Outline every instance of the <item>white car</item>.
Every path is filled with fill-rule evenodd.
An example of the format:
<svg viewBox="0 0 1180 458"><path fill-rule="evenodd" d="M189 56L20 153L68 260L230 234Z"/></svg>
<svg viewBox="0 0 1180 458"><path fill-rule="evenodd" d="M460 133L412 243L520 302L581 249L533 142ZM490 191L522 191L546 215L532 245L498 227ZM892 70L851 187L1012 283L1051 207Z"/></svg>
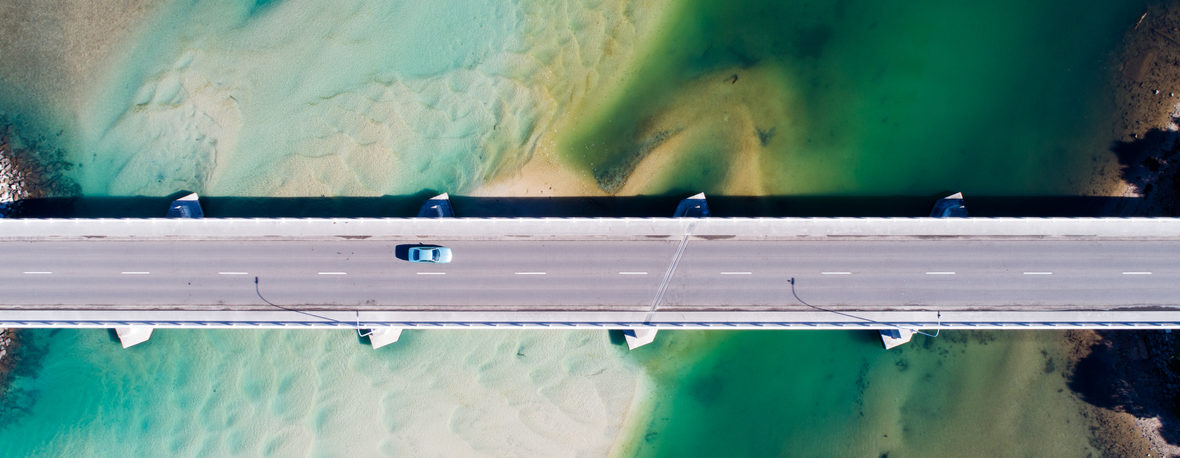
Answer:
<svg viewBox="0 0 1180 458"><path fill-rule="evenodd" d="M408 254L408 261L418 263L449 263L452 259L452 253L450 249L446 247L436 246L416 246L410 248Z"/></svg>

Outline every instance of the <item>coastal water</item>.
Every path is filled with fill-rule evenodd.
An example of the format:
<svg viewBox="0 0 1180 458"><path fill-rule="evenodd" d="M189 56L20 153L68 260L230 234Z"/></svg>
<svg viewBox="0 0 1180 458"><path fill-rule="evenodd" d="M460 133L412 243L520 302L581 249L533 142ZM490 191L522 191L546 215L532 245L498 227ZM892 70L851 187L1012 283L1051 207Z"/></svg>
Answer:
<svg viewBox="0 0 1180 458"><path fill-rule="evenodd" d="M1078 195L1111 192L1109 59L1142 10L1136 2L794 2L772 1L431 2L141 2L136 10L90 11L102 2L12 2L1 5L32 25L51 17L85 37L114 36L85 45L64 43L51 27L29 27L0 39L0 111L42 149L60 149L75 166L66 172L87 197L163 196L185 188L216 198L410 195L427 191L636 195L704 191L722 195L934 197L948 190L979 196ZM411 331L396 345L373 352L349 332L160 330L144 345L122 351L104 330L27 331L29 344L11 393L4 398L0 438L4 455L297 454L600 454L979 455L996 454L1080 456L1090 454L1091 424L1065 383L1063 337L1054 333L944 333L886 353L870 332L662 332L654 345L629 353L604 332ZM879 209L846 208L843 214L881 214Z"/></svg>
<svg viewBox="0 0 1180 458"><path fill-rule="evenodd" d="M619 363L626 358L626 348L613 345L606 333L481 331L407 332L395 346L374 351L352 331L157 330L148 344L125 350L104 330L36 330L24 334L30 340L24 374L18 377L0 415L0 456L252 456L412 454L422 456L495 455L551 456L576 452L601 455L621 433L616 416L628 411L636 386L638 366Z"/></svg>
<svg viewBox="0 0 1180 458"><path fill-rule="evenodd" d="M1134 2L1034 2L1002 1L958 5L939 1L891 2L855 1L809 2L695 0L667 21L664 38L651 45L640 68L613 97L603 99L568 136L563 153L573 163L591 171L602 187L627 192L702 191L726 194L781 195L933 195L950 189L973 195L1071 195L1092 193L1090 179L1113 165L1109 149L1112 113L1106 66L1119 39L1143 9ZM654 181L631 177L655 175Z"/></svg>

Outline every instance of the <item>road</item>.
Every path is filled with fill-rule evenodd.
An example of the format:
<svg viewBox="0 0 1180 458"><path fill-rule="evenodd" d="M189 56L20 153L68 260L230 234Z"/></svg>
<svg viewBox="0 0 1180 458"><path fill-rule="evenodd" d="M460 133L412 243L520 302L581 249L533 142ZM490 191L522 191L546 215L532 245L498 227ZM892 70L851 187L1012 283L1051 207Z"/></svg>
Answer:
<svg viewBox="0 0 1180 458"><path fill-rule="evenodd" d="M650 240L530 240L433 240L454 250L454 262L446 265L416 264L397 259L397 246L411 241L377 240L103 240L7 241L0 243L1 309L50 310L54 309L251 310L290 308L302 310L661 311L930 310L1101 310L1130 307L1170 307L1180 303L1180 240L987 240L983 239L831 240L683 240L669 237Z"/></svg>

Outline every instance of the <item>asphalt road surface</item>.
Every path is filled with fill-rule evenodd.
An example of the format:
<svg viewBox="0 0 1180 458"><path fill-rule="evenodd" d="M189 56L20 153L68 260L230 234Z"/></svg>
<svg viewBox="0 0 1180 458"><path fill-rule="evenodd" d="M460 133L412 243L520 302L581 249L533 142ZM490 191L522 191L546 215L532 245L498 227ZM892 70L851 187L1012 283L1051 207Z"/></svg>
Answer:
<svg viewBox="0 0 1180 458"><path fill-rule="evenodd" d="M823 241L748 241L659 239L648 241L433 241L452 248L455 262L443 265L415 264L397 258L397 242L358 240L328 241L12 241L0 243L0 309L265 309L276 306L303 309L415 310L608 310L612 311L691 310L804 310L811 306L844 310L906 309L1049 310L1103 310L1119 307L1175 306L1180 300L1180 241L1007 241L985 240Z"/></svg>

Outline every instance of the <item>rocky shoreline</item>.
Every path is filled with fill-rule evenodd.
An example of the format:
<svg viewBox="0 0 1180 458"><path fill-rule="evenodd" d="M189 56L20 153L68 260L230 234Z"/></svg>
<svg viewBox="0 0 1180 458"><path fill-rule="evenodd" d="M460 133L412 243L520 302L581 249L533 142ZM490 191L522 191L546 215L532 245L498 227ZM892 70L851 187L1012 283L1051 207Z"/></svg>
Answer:
<svg viewBox="0 0 1180 458"><path fill-rule="evenodd" d="M17 213L20 201L31 197L30 189L23 183L29 182L29 169L22 166L22 160L18 158L18 151L13 144L16 136L11 127L6 127L0 134L0 217L8 217L13 216ZM17 339L16 330L0 328L0 396L7 392L8 380L12 372Z"/></svg>
<svg viewBox="0 0 1180 458"><path fill-rule="evenodd" d="M17 330L0 328L0 398L2 398L7 391L9 378L12 373L15 363L15 353L18 347L18 335Z"/></svg>
<svg viewBox="0 0 1180 458"><path fill-rule="evenodd" d="M20 217L22 202L30 200L78 195L78 186L70 180L63 177L62 172L72 169L72 164L63 159L63 153L58 150L42 150L22 137L16 127L0 117L0 217Z"/></svg>
<svg viewBox="0 0 1180 458"><path fill-rule="evenodd" d="M1151 4L1135 24L1128 24L1121 51L1115 58L1112 84L1119 122L1111 130L1115 138L1110 147L1118 162L1117 180L1121 182L1124 202L1116 208L1109 209L1112 215L1133 216L1180 216L1180 48L1180 1L1161 1ZM1095 423L1094 445L1110 456L1180 456L1180 362L1175 334L1160 330L1146 331L1071 331L1066 338L1072 361L1069 373L1071 389L1085 402L1082 413Z"/></svg>
<svg viewBox="0 0 1180 458"><path fill-rule="evenodd" d="M68 170L72 165L62 159L62 153L56 150L47 152L38 150L35 145L24 140L15 126L6 119L0 118L0 218L20 216L23 203L33 199L68 196L77 194L77 186L61 176L61 171ZM0 329L0 396L7 392L8 380L14 365L15 355L19 350L19 332L14 329Z"/></svg>
<svg viewBox="0 0 1180 458"><path fill-rule="evenodd" d="M1113 132L1115 139L1110 148L1120 166L1119 177L1126 186L1124 197L1137 197L1136 202L1115 211L1123 215L1168 216L1180 214L1180 162L1180 80L1180 30L1180 2L1170 1L1154 5L1146 10L1140 20L1126 32L1123 49L1118 57L1114 74L1115 103L1120 115Z"/></svg>

